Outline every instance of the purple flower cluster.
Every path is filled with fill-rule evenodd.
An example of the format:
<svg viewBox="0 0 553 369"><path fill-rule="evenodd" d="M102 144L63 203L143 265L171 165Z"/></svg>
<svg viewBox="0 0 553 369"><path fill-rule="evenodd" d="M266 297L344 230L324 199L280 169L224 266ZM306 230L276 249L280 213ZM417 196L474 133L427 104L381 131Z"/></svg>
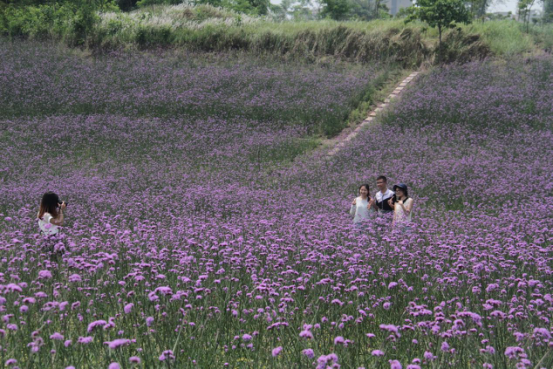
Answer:
<svg viewBox="0 0 553 369"><path fill-rule="evenodd" d="M360 93L378 72L335 66L264 65L259 61L207 60L208 56L187 55L186 63L172 57L117 56L90 60L16 42L0 46L0 134L2 146L0 170L0 345L8 367L30 367L37 362L49 367L283 367L342 368L378 367L407 368L443 367L526 368L549 365L553 308L552 183L553 61L543 57L497 65L487 62L444 68L421 76L390 111L331 158L324 157L324 148L312 149L310 134L317 131L317 117L344 118L348 101ZM374 217L360 228L353 227L346 211L360 183L372 184L379 173L406 183L415 202L412 233L391 230L389 217ZM70 201L59 243L65 251L54 257L44 250L35 219L40 194L51 188Z"/></svg>

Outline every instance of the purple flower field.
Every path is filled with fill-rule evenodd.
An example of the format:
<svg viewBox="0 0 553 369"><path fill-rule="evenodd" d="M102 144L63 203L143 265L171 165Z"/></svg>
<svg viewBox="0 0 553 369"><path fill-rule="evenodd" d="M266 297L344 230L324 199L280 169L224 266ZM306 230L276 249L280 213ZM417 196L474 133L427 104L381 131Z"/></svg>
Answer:
<svg viewBox="0 0 553 369"><path fill-rule="evenodd" d="M91 60L51 48L17 42L0 44L0 251L0 361L9 368L468 368L551 368L553 364L553 305L552 186L553 60L546 57L500 63L478 63L435 70L419 77L392 109L332 158L327 158L314 135L340 125L372 81L385 71L383 67L281 65L267 61L193 55L185 57L118 55ZM368 181L373 195L378 173L406 183L415 202L413 233L404 234L390 229L390 218L374 218L361 229L354 227L347 211L359 185ZM50 189L69 201L62 241L55 245L61 255L52 259L42 251L35 218L41 194Z"/></svg>

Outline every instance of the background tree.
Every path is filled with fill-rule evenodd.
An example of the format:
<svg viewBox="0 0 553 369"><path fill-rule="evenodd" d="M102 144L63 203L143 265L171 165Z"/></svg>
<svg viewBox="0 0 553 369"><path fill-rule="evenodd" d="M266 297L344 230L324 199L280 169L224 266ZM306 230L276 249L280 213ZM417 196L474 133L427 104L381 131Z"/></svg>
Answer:
<svg viewBox="0 0 553 369"><path fill-rule="evenodd" d="M287 19L287 17L294 1L292 0L283 0L278 4L271 4L270 6L270 10L274 17L282 20Z"/></svg>
<svg viewBox="0 0 553 369"><path fill-rule="evenodd" d="M544 0L544 9L543 20L548 23L553 22L553 0Z"/></svg>
<svg viewBox="0 0 553 369"><path fill-rule="evenodd" d="M471 10L473 13L475 17L483 19L486 15L486 12L492 2L491 0L472 0L471 3Z"/></svg>
<svg viewBox="0 0 553 369"><path fill-rule="evenodd" d="M301 0L293 3L290 10L290 14L294 20L314 20L318 18L318 15L315 9L313 8L311 0Z"/></svg>
<svg viewBox="0 0 553 369"><path fill-rule="evenodd" d="M116 0L116 2L120 9L124 11L129 11L136 7L137 1L139 0Z"/></svg>
<svg viewBox="0 0 553 369"><path fill-rule="evenodd" d="M386 5L380 0L350 0L350 17L354 19L368 21L384 17L388 14L389 10Z"/></svg>
<svg viewBox="0 0 553 369"><path fill-rule="evenodd" d="M322 0L323 10L322 8L321 15L323 17L329 17L335 20L342 20L347 19L349 13L351 9L351 3L347 0Z"/></svg>
<svg viewBox="0 0 553 369"><path fill-rule="evenodd" d="M471 23L471 18L470 13L463 1L459 0L418 0L416 4L409 9L410 13L405 22L409 22L418 19L426 23L432 27L437 27L439 34L439 46L441 49L442 43L442 34L444 29L456 27L456 23L463 23L467 24Z"/></svg>
<svg viewBox="0 0 553 369"><path fill-rule="evenodd" d="M519 20L523 20L526 30L526 32L529 32L529 24L531 20L531 12L532 8L536 3L540 1L541 0L519 0L518 5L519 16Z"/></svg>

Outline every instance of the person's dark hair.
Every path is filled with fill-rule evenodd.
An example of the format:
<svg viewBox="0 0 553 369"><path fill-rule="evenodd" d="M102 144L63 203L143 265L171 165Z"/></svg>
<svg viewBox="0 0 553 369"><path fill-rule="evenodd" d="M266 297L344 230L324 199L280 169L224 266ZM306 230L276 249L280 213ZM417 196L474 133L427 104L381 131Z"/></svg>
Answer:
<svg viewBox="0 0 553 369"><path fill-rule="evenodd" d="M365 187L366 188L368 193L369 193L369 197L370 195L370 189L368 184L361 184L363 185L359 186L358 193L362 187Z"/></svg>
<svg viewBox="0 0 553 369"><path fill-rule="evenodd" d="M59 197L56 193L49 191L42 196L38 218L41 219L46 212L50 213L54 218L58 218L58 207L60 203Z"/></svg>
<svg viewBox="0 0 553 369"><path fill-rule="evenodd" d="M376 181L382 180L387 183L387 179L386 176L382 175L381 175L377 177Z"/></svg>

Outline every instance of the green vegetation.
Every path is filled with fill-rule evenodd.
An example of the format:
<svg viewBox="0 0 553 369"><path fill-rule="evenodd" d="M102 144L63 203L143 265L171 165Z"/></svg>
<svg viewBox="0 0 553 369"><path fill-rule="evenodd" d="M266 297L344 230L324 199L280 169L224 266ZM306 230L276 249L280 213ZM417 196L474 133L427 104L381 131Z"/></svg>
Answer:
<svg viewBox="0 0 553 369"><path fill-rule="evenodd" d="M40 40L48 39L86 48L98 53L116 49L151 49L176 47L194 51L211 52L243 51L256 55L268 55L311 62L328 56L354 62L369 63L376 61L390 61L408 68L416 68L424 62L434 63L477 60L490 56L508 57L535 51L540 48L551 50L553 28L551 24L526 25L510 20L476 21L469 25L459 25L442 33L442 27L428 28L436 23L423 17L429 24L417 21L406 24L403 18L386 19L337 21L331 19L294 21L279 21L273 16L252 16L223 7L215 7L209 4L189 5L147 5L146 0L128 6L142 6L130 12L121 12L122 3L100 0L80 4L76 2L50 2L46 4L18 6L0 1L0 34L11 38L18 37ZM367 18L373 17L371 10L366 8ZM446 28L454 23L448 21L442 25ZM438 47L440 37L444 45Z"/></svg>
<svg viewBox="0 0 553 369"><path fill-rule="evenodd" d="M419 0L414 6L410 8L412 11L410 15L407 19L408 22L418 19L438 29L439 37L439 45L441 48L442 42L442 34L445 29L451 29L456 27L456 23L471 24L471 17L469 12L465 6L464 2L460 0Z"/></svg>

